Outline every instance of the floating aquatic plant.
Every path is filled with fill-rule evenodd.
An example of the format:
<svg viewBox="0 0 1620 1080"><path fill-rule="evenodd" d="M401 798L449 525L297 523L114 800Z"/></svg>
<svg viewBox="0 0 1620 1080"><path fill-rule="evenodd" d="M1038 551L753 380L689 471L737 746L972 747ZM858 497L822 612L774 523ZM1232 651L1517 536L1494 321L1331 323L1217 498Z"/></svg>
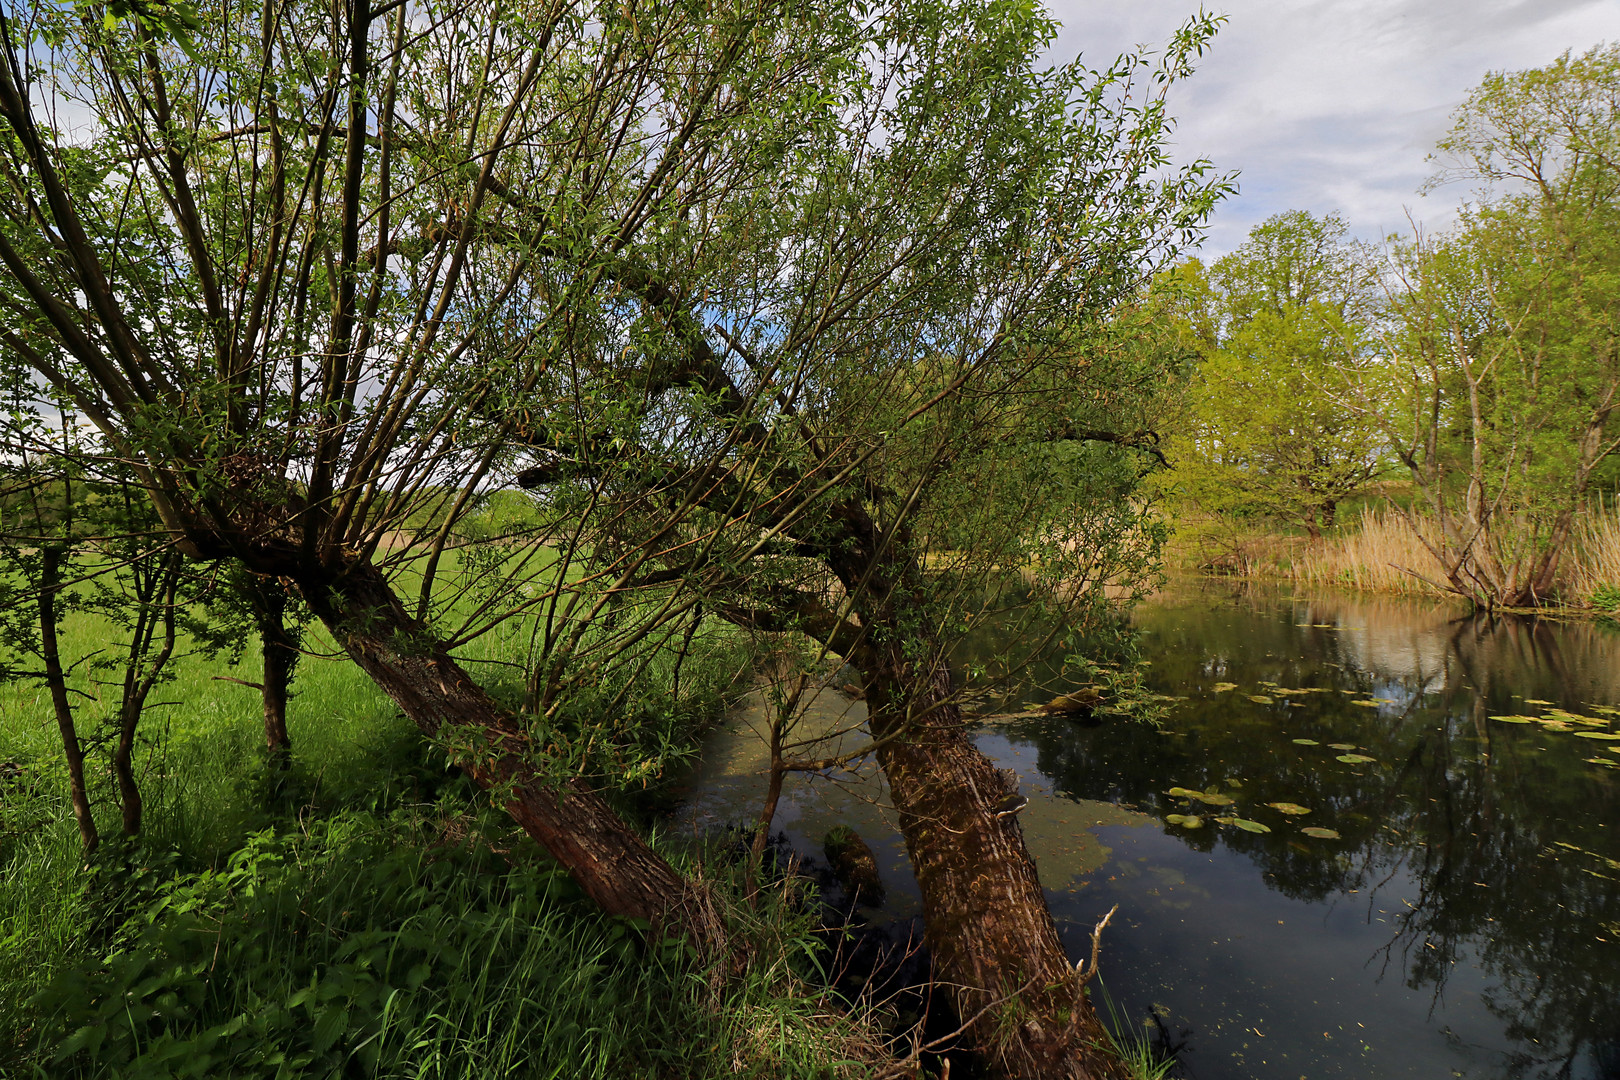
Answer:
<svg viewBox="0 0 1620 1080"><path fill-rule="evenodd" d="M1232 825L1249 832L1258 833L1268 833L1272 830L1263 824L1249 820L1235 817L1216 817L1216 821L1222 824Z"/></svg>

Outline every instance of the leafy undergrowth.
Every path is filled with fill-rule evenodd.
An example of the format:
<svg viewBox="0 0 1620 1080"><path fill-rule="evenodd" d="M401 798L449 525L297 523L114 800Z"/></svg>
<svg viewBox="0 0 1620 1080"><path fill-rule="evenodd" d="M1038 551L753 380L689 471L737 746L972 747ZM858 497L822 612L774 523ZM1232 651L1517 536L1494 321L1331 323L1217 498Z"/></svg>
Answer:
<svg viewBox="0 0 1620 1080"><path fill-rule="evenodd" d="M254 835L218 869L178 872L174 855L139 847L109 848L89 873L83 908L91 946L37 997L19 1066L40 1076L150 1078L185 1077L584 1077L837 1076L856 1068L850 1054L865 1042L850 1022L823 1011L801 975L809 971L809 927L784 904L762 917L733 914L733 933L747 933L756 962L753 974L718 988L678 941L649 945L635 926L599 913L560 870L527 852L510 861L489 844L493 819L446 829L446 820L400 811L385 817L356 811Z"/></svg>

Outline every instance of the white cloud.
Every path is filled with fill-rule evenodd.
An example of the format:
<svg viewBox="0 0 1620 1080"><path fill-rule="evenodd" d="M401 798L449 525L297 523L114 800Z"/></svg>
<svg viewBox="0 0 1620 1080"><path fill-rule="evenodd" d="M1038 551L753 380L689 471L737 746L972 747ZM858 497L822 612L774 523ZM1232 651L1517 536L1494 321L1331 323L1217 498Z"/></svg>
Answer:
<svg viewBox="0 0 1620 1080"><path fill-rule="evenodd" d="M1224 10L1230 18L1195 74L1173 97L1178 158L1208 157L1223 169L1238 169L1242 191L1218 211L1206 250L1214 255L1236 246L1254 224L1281 210L1340 211L1358 236L1372 240L1405 228L1407 212L1430 227L1446 225L1466 191L1451 187L1421 197L1417 190L1434 170L1424 157L1449 124L1450 114L1487 71L1541 67L1567 49L1580 53L1604 41L1620 40L1620 0L1234 0ZM1081 0L1048 0L1064 26L1050 57L1063 62L1081 52L1090 66L1101 66L1123 49L1165 42L1191 10L1187 0L1137 0L1127 5Z"/></svg>

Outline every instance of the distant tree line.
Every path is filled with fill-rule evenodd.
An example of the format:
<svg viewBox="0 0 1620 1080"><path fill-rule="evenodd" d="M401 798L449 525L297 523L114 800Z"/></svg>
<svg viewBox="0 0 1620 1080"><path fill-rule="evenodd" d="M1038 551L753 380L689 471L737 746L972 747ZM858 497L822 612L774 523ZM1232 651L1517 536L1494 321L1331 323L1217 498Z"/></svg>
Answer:
<svg viewBox="0 0 1620 1080"><path fill-rule="evenodd" d="M1178 326L1177 344L1195 358L1169 445L1181 498L1211 514L1296 525L1314 539L1335 522L1338 505L1381 477L1405 477L1415 497L1396 504L1431 557L1429 565L1407 568L1484 607L1537 605L1552 597L1580 515L1612 475L1620 436L1620 137L1620 47L1603 46L1532 71L1490 74L1462 105L1434 157L1441 166L1429 186L1463 180L1478 185L1454 228L1393 239L1381 247L1351 241L1343 218L1290 211L1260 224L1237 250L1206 268L1195 260L1160 277L1155 301Z"/></svg>

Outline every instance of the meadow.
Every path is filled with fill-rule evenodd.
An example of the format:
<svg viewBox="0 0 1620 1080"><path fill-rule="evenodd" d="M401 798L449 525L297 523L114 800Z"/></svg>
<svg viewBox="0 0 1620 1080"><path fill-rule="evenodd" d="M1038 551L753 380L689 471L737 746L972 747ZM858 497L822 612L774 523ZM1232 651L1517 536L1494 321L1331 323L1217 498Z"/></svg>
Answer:
<svg viewBox="0 0 1620 1080"><path fill-rule="evenodd" d="M666 656L651 655L613 695L640 777L614 794L623 810L651 828L654 844L692 875L710 882L733 936L756 961L740 979L705 969L679 943L652 944L630 923L605 916L346 659L320 627L309 627L288 713L293 765L283 772L267 762L257 691L258 653L179 656L144 717L136 762L148 812L139 839L121 839L101 740L111 687L97 686L82 662L74 677L93 802L105 841L87 865L68 804L60 740L45 690L20 677L0 690L0 1075L96 1077L262 1076L483 1077L840 1076L879 1053L872 1036L817 992L817 940L790 883L745 901L726 853L658 834L655 821L673 782L752 664L746 640L705 623L679 676ZM461 655L500 692L529 636L521 619L464 647ZM83 612L64 624L63 657L90 657L117 640L117 627ZM440 587L472 596L454 565Z"/></svg>

